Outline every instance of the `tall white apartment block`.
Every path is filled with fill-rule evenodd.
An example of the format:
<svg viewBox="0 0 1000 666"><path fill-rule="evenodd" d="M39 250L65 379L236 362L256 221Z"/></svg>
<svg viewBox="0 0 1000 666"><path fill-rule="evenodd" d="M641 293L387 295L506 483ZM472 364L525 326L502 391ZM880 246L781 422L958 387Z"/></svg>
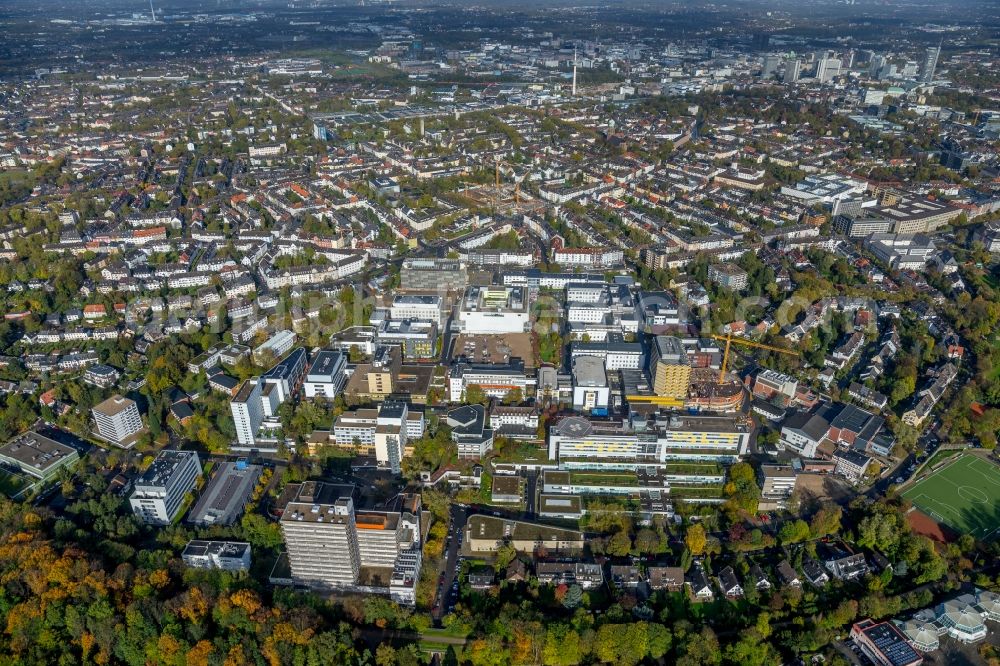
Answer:
<svg viewBox="0 0 1000 666"><path fill-rule="evenodd" d="M261 383L256 379L245 380L238 390L236 395L231 402L231 410L234 421L238 442L243 445L252 446L255 442L256 435L264 418L261 394Z"/></svg>
<svg viewBox="0 0 1000 666"><path fill-rule="evenodd" d="M143 426L136 402L119 395L115 395L92 408L92 412L98 435L107 441L120 446L127 445L133 435L141 431Z"/></svg>
<svg viewBox="0 0 1000 666"><path fill-rule="evenodd" d="M136 482L130 502L134 514L147 525L169 525L179 512L185 495L193 489L202 471L198 454L192 451L164 450L159 453L150 466Z"/></svg>
<svg viewBox="0 0 1000 666"><path fill-rule="evenodd" d="M304 485L297 501L288 504L282 516L281 523L293 579L298 583L320 588L334 588L353 585L357 582L361 565L361 558L356 527L353 500L349 497L339 497L330 504L313 504L307 489L308 483Z"/></svg>
<svg viewBox="0 0 1000 666"><path fill-rule="evenodd" d="M415 495L397 496L397 509L370 511L356 509L353 499L354 486L305 482L283 512L281 522L292 580L297 584L324 590L358 590L363 568L392 569L392 578L382 591L400 603L413 604L421 562L420 498ZM363 591L370 593L373 589L367 586Z"/></svg>

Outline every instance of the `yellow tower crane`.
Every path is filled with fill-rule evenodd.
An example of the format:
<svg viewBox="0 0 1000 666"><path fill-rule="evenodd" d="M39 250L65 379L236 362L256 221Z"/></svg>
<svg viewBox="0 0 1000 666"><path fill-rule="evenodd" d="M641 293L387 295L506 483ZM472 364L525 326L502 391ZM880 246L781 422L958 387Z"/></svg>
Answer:
<svg viewBox="0 0 1000 666"><path fill-rule="evenodd" d="M723 384L725 381L725 374L727 369L730 350L730 345L734 343L745 346L772 351L794 356L799 356L798 352L774 346L756 342L740 337L733 337L731 333L727 333L725 336L712 334L711 338L726 342L719 374L718 384Z"/></svg>

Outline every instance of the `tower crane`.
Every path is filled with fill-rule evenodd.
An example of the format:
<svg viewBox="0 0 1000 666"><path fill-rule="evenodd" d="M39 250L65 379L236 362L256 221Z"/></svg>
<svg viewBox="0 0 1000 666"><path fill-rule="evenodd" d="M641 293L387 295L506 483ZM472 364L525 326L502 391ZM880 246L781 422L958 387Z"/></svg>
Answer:
<svg viewBox="0 0 1000 666"><path fill-rule="evenodd" d="M513 165L499 158L494 159L495 170L494 208L499 207L499 200L501 192L501 173L500 169L501 163L509 167L512 173L512 178L514 182L514 195L515 205L520 204L520 187L522 182L527 175L527 173L519 177Z"/></svg>
<svg viewBox="0 0 1000 666"><path fill-rule="evenodd" d="M723 384L725 381L725 375L727 368L731 344L737 344L749 347L767 350L794 356L799 356L798 352L774 346L756 342L740 337L733 337L730 332L725 335L718 335L714 334L710 336L713 339L726 342L719 373L718 384Z"/></svg>

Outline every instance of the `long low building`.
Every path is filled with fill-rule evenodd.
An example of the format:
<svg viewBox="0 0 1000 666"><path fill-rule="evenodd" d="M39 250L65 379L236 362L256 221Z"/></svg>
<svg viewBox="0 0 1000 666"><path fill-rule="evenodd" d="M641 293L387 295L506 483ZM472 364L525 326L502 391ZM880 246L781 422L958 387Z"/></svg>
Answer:
<svg viewBox="0 0 1000 666"><path fill-rule="evenodd" d="M452 367L449 379L449 399L453 402L461 401L464 393L470 386L477 386L489 397L502 398L515 389L521 391L523 396L534 395L537 379L526 374L523 360L513 356L507 364L479 364L459 363Z"/></svg>
<svg viewBox="0 0 1000 666"><path fill-rule="evenodd" d="M241 516L263 470L260 465L249 465L244 462L229 462L221 464L188 517L188 521L199 526L224 525L231 525Z"/></svg>
<svg viewBox="0 0 1000 666"><path fill-rule="evenodd" d="M5 477L6 491L15 499L25 496L34 489L53 480L61 469L72 467L79 458L78 452L73 448L62 444L38 433L29 431L19 435L0 448L0 469Z"/></svg>
<svg viewBox="0 0 1000 666"><path fill-rule="evenodd" d="M552 553L578 553L584 549L584 536L582 532L540 524L481 515L474 515L468 519L465 531L465 542L473 553L492 553L505 542L509 542L516 550L527 553L534 553L540 546Z"/></svg>
<svg viewBox="0 0 1000 666"><path fill-rule="evenodd" d="M569 416L554 424L549 431L548 458L557 461L558 470L547 470L543 479L543 492L553 494L613 494L638 496L645 492L660 493L694 502L715 503L723 501L722 491L727 467L747 454L752 423L743 415L688 415L666 412L635 412L629 420L616 422L591 420L580 416Z"/></svg>
<svg viewBox="0 0 1000 666"><path fill-rule="evenodd" d="M549 458L560 462L561 467L579 461L582 466L612 466L622 469L635 469L659 467L668 462L709 462L734 463L748 452L751 425L746 418L735 415L705 415L691 416L678 413L669 413L646 421L634 420L622 422L597 421L578 416L570 416L561 420L550 429L548 445Z"/></svg>
<svg viewBox="0 0 1000 666"><path fill-rule="evenodd" d="M251 560L251 548L250 543L217 541L193 540L188 542L182 554L182 560L188 567L203 569L220 569L230 571L245 571L250 568Z"/></svg>

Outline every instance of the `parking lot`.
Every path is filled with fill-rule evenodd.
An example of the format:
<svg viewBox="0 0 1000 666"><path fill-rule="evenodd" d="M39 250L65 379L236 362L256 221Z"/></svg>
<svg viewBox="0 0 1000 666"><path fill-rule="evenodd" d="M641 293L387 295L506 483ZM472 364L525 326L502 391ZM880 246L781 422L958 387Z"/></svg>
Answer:
<svg viewBox="0 0 1000 666"><path fill-rule="evenodd" d="M531 368L536 366L533 354L530 333L511 333L502 335L477 335L461 334L457 336L452 349L452 359L463 356L477 363L494 363L499 364L506 363L512 357L519 357L523 359L527 368Z"/></svg>
<svg viewBox="0 0 1000 666"><path fill-rule="evenodd" d="M453 611L458 599L459 585L459 577L465 558L460 553L464 536L464 530L467 518L466 509L460 506L453 506L449 522L449 530L445 542L442 569L439 573L432 615L436 620L446 614Z"/></svg>

